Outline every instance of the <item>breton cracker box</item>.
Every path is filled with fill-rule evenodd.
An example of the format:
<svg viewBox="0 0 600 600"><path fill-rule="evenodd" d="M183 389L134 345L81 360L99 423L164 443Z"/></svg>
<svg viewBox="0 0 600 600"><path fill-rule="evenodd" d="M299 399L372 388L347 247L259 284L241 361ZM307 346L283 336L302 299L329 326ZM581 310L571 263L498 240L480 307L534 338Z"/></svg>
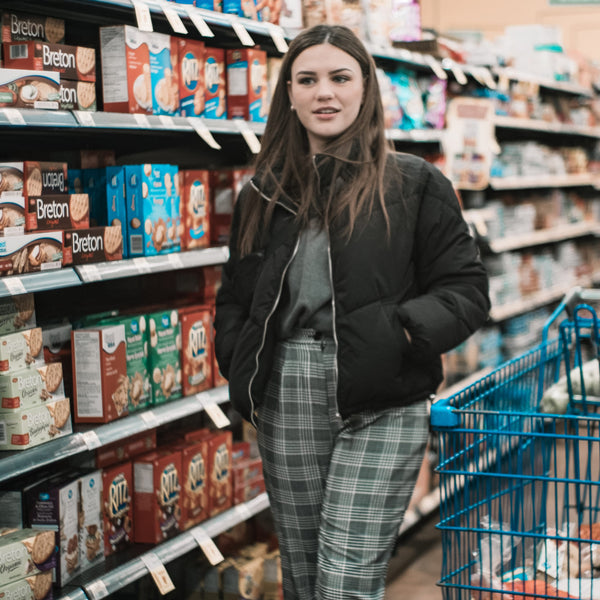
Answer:
<svg viewBox="0 0 600 600"><path fill-rule="evenodd" d="M75 422L82 423L106 423L128 414L128 380L127 375L125 329L122 325L110 325L74 330L72 336Z"/></svg>
<svg viewBox="0 0 600 600"><path fill-rule="evenodd" d="M227 106L226 65L225 50L220 48L205 47L205 104L203 117L214 119L228 119Z"/></svg>
<svg viewBox="0 0 600 600"><path fill-rule="evenodd" d="M19 235L25 233L25 201L24 196L2 196L0 199L0 236Z"/></svg>
<svg viewBox="0 0 600 600"><path fill-rule="evenodd" d="M50 400L64 397L64 389L62 367L61 363L51 363L53 364L27 368L8 374L0 374L0 413L11 412L43 405Z"/></svg>
<svg viewBox="0 0 600 600"><path fill-rule="evenodd" d="M93 227L85 229L73 229L64 231L63 258L63 265L78 265L108 261L121 260L123 256L123 244L122 231L119 225L104 227Z"/></svg>
<svg viewBox="0 0 600 600"><path fill-rule="evenodd" d="M180 170L181 196L181 217L183 226L182 249L190 249L208 247L210 243L210 222L208 205L210 196L210 170Z"/></svg>
<svg viewBox="0 0 600 600"><path fill-rule="evenodd" d="M0 536L0 564L2 568L0 572L0 586L3 591L5 585L43 572L47 572L56 567L57 561L55 535L53 531L46 531L35 528L27 528L14 531Z"/></svg>
<svg viewBox="0 0 600 600"><path fill-rule="evenodd" d="M57 110L60 106L60 74L56 72L41 72L19 69L0 69L0 107L27 108Z"/></svg>
<svg viewBox="0 0 600 600"><path fill-rule="evenodd" d="M78 524L79 490L77 480L65 474L60 474L42 482L28 491L25 500L27 508L28 517L32 527L50 530L55 532L55 539L58 550L58 558L56 572L56 580L59 586L63 586L80 572L81 566L79 554L79 537Z"/></svg>
<svg viewBox="0 0 600 600"><path fill-rule="evenodd" d="M265 51L251 48L229 49L226 54L227 68L227 101L228 119L241 118L249 121L266 122L268 112L267 99L267 56Z"/></svg>
<svg viewBox="0 0 600 600"><path fill-rule="evenodd" d="M147 453L152 450L156 449L157 443L155 428L129 437L101 447L96 450L95 465L100 468L104 468L108 466L128 460L138 455Z"/></svg>
<svg viewBox="0 0 600 600"><path fill-rule="evenodd" d="M104 561L103 509L102 505L103 497L102 485L103 485L102 473L99 469L82 475L77 480L79 503L78 511L79 517L79 556L82 571L99 562Z"/></svg>
<svg viewBox="0 0 600 600"><path fill-rule="evenodd" d="M55 44L35 40L7 43L3 43L3 66L8 68L27 69L38 71L51 71L60 73L61 79L96 82L96 62L95 49L86 47Z"/></svg>
<svg viewBox="0 0 600 600"><path fill-rule="evenodd" d="M72 433L70 402L68 398L47 401L44 405L0 414L0 450L25 450L32 447Z"/></svg>
<svg viewBox="0 0 600 600"><path fill-rule="evenodd" d="M46 363L60 363L62 366L65 395L72 398L72 365L71 338L72 326L70 322L63 322L59 323L49 323L44 326L43 331L43 358Z"/></svg>
<svg viewBox="0 0 600 600"><path fill-rule="evenodd" d="M152 114L153 107L149 44L148 33L131 26L116 26L100 27L100 39L104 109L108 112L122 112Z"/></svg>
<svg viewBox="0 0 600 600"><path fill-rule="evenodd" d="M56 230L89 228L89 196L85 194L59 194L61 195L29 196L27 203L27 211L25 221L25 227L28 232L39 230Z"/></svg>
<svg viewBox="0 0 600 600"><path fill-rule="evenodd" d="M51 571L46 572L33 575L6 585L2 585L2 599L16 598L20 600L53 600L52 581L53 576Z"/></svg>
<svg viewBox="0 0 600 600"><path fill-rule="evenodd" d="M133 474L132 463L128 461L102 469L103 491L103 506L104 555L107 556L123 550L133 543L133 529L134 519L132 502L133 482Z"/></svg>
<svg viewBox="0 0 600 600"><path fill-rule="evenodd" d="M13 296L5 296L0 299L0 335L17 332L27 329L35 328L36 322L34 293L26 293Z"/></svg>
<svg viewBox="0 0 600 600"><path fill-rule="evenodd" d="M184 396L189 396L208 389L212 387L212 339L211 335L212 323L212 317L210 307L206 306L196 306L180 309L179 313L181 325L182 347L182 383Z"/></svg>
<svg viewBox="0 0 600 600"><path fill-rule="evenodd" d="M202 41L176 37L172 36L172 43L177 51L179 71L178 77L179 87L179 108L182 116L188 116L197 117L201 116L204 110L205 96L205 87L204 83L205 73L205 46Z"/></svg>
<svg viewBox="0 0 600 600"><path fill-rule="evenodd" d="M0 163L0 196L23 196L27 199L30 195L36 196L68 193L68 172L67 163L42 161L26 161L24 162Z"/></svg>
<svg viewBox="0 0 600 600"><path fill-rule="evenodd" d="M152 106L153 114L160 115L176 115L179 111L178 57L177 52L171 50L171 36L155 32L148 32L148 42L152 91Z"/></svg>
<svg viewBox="0 0 600 600"><path fill-rule="evenodd" d="M97 107L96 86L94 82L80 81L72 81L63 79L60 83L60 89L59 106L60 110L96 111Z"/></svg>
<svg viewBox="0 0 600 600"><path fill-rule="evenodd" d="M182 469L180 452L165 449L156 451L138 457L133 460L134 484L134 539L136 543L148 543L155 544L174 536L180 531L181 509L181 488L180 481Z"/></svg>
<svg viewBox="0 0 600 600"><path fill-rule="evenodd" d="M40 232L28 233L0 238L0 275L10 275L51 270L62 268L62 255L63 231Z"/></svg>
<svg viewBox="0 0 600 600"><path fill-rule="evenodd" d="M149 356L149 367L152 389L153 404L158 405L170 400L176 399L182 396L182 379L180 355L181 349L181 329L177 310L166 310L148 314Z"/></svg>
<svg viewBox="0 0 600 600"><path fill-rule="evenodd" d="M0 374L14 373L24 368L43 364L43 344L42 329L37 327L31 329L4 335L0 337Z"/></svg>
<svg viewBox="0 0 600 600"><path fill-rule="evenodd" d="M17 41L32 40L39 40L57 44L64 43L65 29L65 24L64 20L52 17L35 15L3 10L2 17L2 32L1 41L5 43Z"/></svg>

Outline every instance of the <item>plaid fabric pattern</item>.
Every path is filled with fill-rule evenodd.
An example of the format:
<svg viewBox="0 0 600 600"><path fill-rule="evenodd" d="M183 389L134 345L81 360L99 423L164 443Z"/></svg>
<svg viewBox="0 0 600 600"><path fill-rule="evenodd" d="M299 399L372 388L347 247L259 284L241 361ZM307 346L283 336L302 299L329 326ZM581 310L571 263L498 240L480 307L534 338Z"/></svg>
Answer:
<svg viewBox="0 0 600 600"><path fill-rule="evenodd" d="M315 340L312 332L308 330L280 343L263 403L258 412L258 438L267 488L275 521L281 552L285 600L375 600L383 598L387 567L422 461L428 436L428 416L426 403L380 411L366 411L342 421L338 414L335 399L336 379L334 342L330 339Z"/></svg>

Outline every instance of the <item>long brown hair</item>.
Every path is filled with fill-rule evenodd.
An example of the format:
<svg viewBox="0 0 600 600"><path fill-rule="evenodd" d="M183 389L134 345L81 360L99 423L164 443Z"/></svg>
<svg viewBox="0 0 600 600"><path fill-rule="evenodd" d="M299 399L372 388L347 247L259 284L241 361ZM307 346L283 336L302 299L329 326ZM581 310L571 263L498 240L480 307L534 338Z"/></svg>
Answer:
<svg viewBox="0 0 600 600"><path fill-rule="evenodd" d="M269 223L277 199L286 193L296 204L297 218L305 225L312 214L321 214L324 225L328 226L343 213L347 215L345 234L349 237L355 226L357 217L365 208L370 215L377 197L381 206L389 231L389 221L384 202L384 171L390 146L385 137L383 110L374 61L361 42L349 28L337 25L317 25L300 33L291 43L282 63L273 95L260 151L255 162L259 182L269 187L272 201L265 208L264 201L259 194L252 194L242 211L238 249L243 256L251 251L258 232ZM359 63L363 78L363 101L357 117L351 126L340 135L328 141L322 153L332 159L333 165L330 181L337 182L343 171L344 186L331 185L325 206L318 206L319 180L310 152L307 135L295 112L291 110L287 87L294 61L306 49L319 44L329 44L343 50Z"/></svg>

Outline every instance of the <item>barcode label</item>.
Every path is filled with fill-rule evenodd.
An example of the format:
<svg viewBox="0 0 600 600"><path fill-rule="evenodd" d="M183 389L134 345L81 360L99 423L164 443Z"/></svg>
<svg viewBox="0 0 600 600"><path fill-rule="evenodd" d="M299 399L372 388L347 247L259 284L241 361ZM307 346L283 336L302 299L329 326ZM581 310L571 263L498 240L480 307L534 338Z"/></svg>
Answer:
<svg viewBox="0 0 600 600"><path fill-rule="evenodd" d="M0 445L5 445L8 443L7 436L7 432L6 423L4 422L0 422Z"/></svg>
<svg viewBox="0 0 600 600"><path fill-rule="evenodd" d="M10 46L10 56L11 60L18 59L28 59L28 46L25 44L21 44L19 45L14 45Z"/></svg>
<svg viewBox="0 0 600 600"><path fill-rule="evenodd" d="M143 237L140 235L131 235L130 238L130 252L133 254L143 254Z"/></svg>

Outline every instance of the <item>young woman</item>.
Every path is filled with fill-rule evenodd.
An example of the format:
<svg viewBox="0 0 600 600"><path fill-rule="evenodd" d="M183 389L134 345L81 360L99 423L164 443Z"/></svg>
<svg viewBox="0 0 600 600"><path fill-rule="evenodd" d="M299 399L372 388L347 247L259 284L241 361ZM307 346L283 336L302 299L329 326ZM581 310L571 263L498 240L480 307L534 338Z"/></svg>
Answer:
<svg viewBox="0 0 600 600"><path fill-rule="evenodd" d="M353 33L345 27L320 25L298 34L284 57L253 179L241 192L235 206L228 259L217 299L216 350L220 369L229 381L231 403L256 426L267 488L279 538L286 600L383 599L386 568L421 464L428 435L427 401L442 381L441 355L463 341L485 321L489 309L487 278L450 183L439 171L418 157L394 153L385 140L382 107L373 60Z"/></svg>

